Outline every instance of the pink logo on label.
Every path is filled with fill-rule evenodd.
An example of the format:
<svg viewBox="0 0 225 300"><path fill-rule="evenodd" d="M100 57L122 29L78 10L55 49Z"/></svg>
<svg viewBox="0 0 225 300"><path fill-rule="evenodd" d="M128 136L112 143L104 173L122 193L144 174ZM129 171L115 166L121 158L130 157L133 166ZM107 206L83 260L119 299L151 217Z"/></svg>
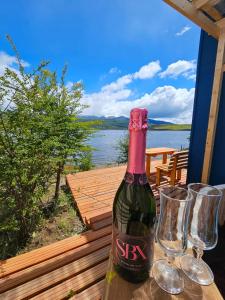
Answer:
<svg viewBox="0 0 225 300"><path fill-rule="evenodd" d="M135 261L136 260L139 258L141 258L144 260L148 259L147 258L139 245L132 245L124 242L119 239L116 239L117 251L118 255L126 258L126 259Z"/></svg>

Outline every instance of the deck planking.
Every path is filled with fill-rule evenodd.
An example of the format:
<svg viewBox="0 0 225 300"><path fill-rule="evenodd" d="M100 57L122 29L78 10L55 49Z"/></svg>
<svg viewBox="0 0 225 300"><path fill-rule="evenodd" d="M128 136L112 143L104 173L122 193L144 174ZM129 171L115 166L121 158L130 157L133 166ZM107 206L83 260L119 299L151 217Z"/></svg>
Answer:
<svg viewBox="0 0 225 300"><path fill-rule="evenodd" d="M113 201L117 190L123 178L126 171L126 165L121 166L99 169L71 174L67 175L66 178L67 184L70 189L79 212L82 219L85 224L92 229L95 230L99 229L110 224L112 220L112 216L111 216ZM153 160L151 164L151 175L149 179L150 184L155 197L158 201L159 197L159 189L155 183L155 167L161 163L161 160ZM182 170L181 180L178 185L184 186L186 182L186 170ZM169 184L167 177L163 177L160 187Z"/></svg>

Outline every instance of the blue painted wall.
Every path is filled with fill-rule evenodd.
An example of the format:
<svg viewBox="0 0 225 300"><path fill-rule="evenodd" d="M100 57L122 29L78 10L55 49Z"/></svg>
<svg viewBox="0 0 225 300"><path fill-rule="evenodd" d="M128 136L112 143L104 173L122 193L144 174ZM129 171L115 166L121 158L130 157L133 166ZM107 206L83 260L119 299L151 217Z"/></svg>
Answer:
<svg viewBox="0 0 225 300"><path fill-rule="evenodd" d="M205 146L211 97L214 74L217 46L217 41L206 33L203 30L201 33L196 82L196 90L194 104L192 128L190 143L189 166L187 180L187 182L200 182L203 164ZM211 173L210 178L210 184L218 184L225 183L225 79L223 83L221 99L218 119L218 123L215 140L215 146L213 156Z"/></svg>

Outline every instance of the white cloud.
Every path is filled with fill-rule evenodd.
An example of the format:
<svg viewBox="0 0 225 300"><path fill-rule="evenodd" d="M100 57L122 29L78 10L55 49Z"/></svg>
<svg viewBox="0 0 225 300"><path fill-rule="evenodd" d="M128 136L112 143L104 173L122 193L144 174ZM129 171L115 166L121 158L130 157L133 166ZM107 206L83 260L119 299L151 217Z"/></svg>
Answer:
<svg viewBox="0 0 225 300"><path fill-rule="evenodd" d="M186 26L184 27L180 30L180 31L176 33L176 36L182 36L183 35L190 30L191 30L191 27L190 26Z"/></svg>
<svg viewBox="0 0 225 300"><path fill-rule="evenodd" d="M119 116L123 115L128 117L131 109L135 107L146 107L149 111L149 117L170 121L177 123L190 123L192 114L194 95L195 89L177 88L170 85L162 86L158 87L150 93L145 93L142 97L131 99L134 94L133 90L126 86L136 79L145 79L154 77L161 69L159 60L148 64L140 68L137 72L120 77L115 81L107 85L103 86L99 92L84 95L81 102L90 106L84 111L84 115L111 116ZM159 74L160 77L172 77L183 76L189 78L194 76L196 61L179 61L170 65L169 65L167 69Z"/></svg>
<svg viewBox="0 0 225 300"><path fill-rule="evenodd" d="M127 74L129 75L125 75L117 79L116 81L104 86L103 86L101 90L106 92L109 91L107 92L112 92L122 89L127 85L132 82L133 78L132 74Z"/></svg>
<svg viewBox="0 0 225 300"><path fill-rule="evenodd" d="M155 61L148 63L148 64L141 67L137 72L125 75L120 77L115 81L102 87L101 91L106 91L110 92L116 91L122 89L126 86L132 82L136 79L142 79L140 80L146 79L150 79L152 78L161 70L160 63L159 61Z"/></svg>
<svg viewBox="0 0 225 300"><path fill-rule="evenodd" d="M157 87L152 93L147 93L143 96L132 101L128 99L132 95L132 91L128 89L124 89L114 92L108 91L90 94L86 94L82 99L83 103L87 104L90 106L85 110L84 114L88 115L109 116L122 116L120 115L128 116L131 109L135 107L146 107L149 111L149 116L152 118L157 118L178 123L190 123L191 121L194 93L195 89L178 89L172 86Z"/></svg>
<svg viewBox="0 0 225 300"><path fill-rule="evenodd" d="M9 68L14 71L17 72L18 66L17 58L8 54L3 51L0 51L0 75L3 75L5 71L6 68ZM29 63L22 60L21 61L21 62L24 67L28 67L29 65Z"/></svg>
<svg viewBox="0 0 225 300"><path fill-rule="evenodd" d="M153 61L155 62L150 62L150 63L141 67L138 72L134 73L134 78L137 79L148 79L152 78L161 70L160 63L159 61Z"/></svg>
<svg viewBox="0 0 225 300"><path fill-rule="evenodd" d="M166 70L160 73L159 76L162 78L168 77L173 78L177 78L178 76L182 76L188 79L195 79L196 67L196 60L187 61L185 60L178 60L178 61L169 65Z"/></svg>
<svg viewBox="0 0 225 300"><path fill-rule="evenodd" d="M109 74L116 74L114 73L118 74L121 73L121 69L120 71L117 67L113 67L109 70Z"/></svg>

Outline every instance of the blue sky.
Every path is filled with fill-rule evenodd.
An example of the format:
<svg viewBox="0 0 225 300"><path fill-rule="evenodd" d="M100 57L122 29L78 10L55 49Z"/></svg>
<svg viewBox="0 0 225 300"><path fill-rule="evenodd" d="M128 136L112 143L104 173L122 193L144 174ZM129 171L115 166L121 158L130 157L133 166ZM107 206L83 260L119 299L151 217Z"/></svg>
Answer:
<svg viewBox="0 0 225 300"><path fill-rule="evenodd" d="M144 106L148 108L150 117L173 121L179 123L191 121L195 82L196 64L198 52L200 31L198 27L180 15L161 0L38 0L8 0L1 2L0 19L0 72L3 72L5 67L16 67L12 51L4 38L5 34L10 34L14 41L23 59L32 68L42 59L51 60L51 69L60 72L66 62L69 66L67 77L68 85L72 82L82 80L85 88L82 102L91 105L83 114L111 116L129 115L129 110L135 106Z"/></svg>

